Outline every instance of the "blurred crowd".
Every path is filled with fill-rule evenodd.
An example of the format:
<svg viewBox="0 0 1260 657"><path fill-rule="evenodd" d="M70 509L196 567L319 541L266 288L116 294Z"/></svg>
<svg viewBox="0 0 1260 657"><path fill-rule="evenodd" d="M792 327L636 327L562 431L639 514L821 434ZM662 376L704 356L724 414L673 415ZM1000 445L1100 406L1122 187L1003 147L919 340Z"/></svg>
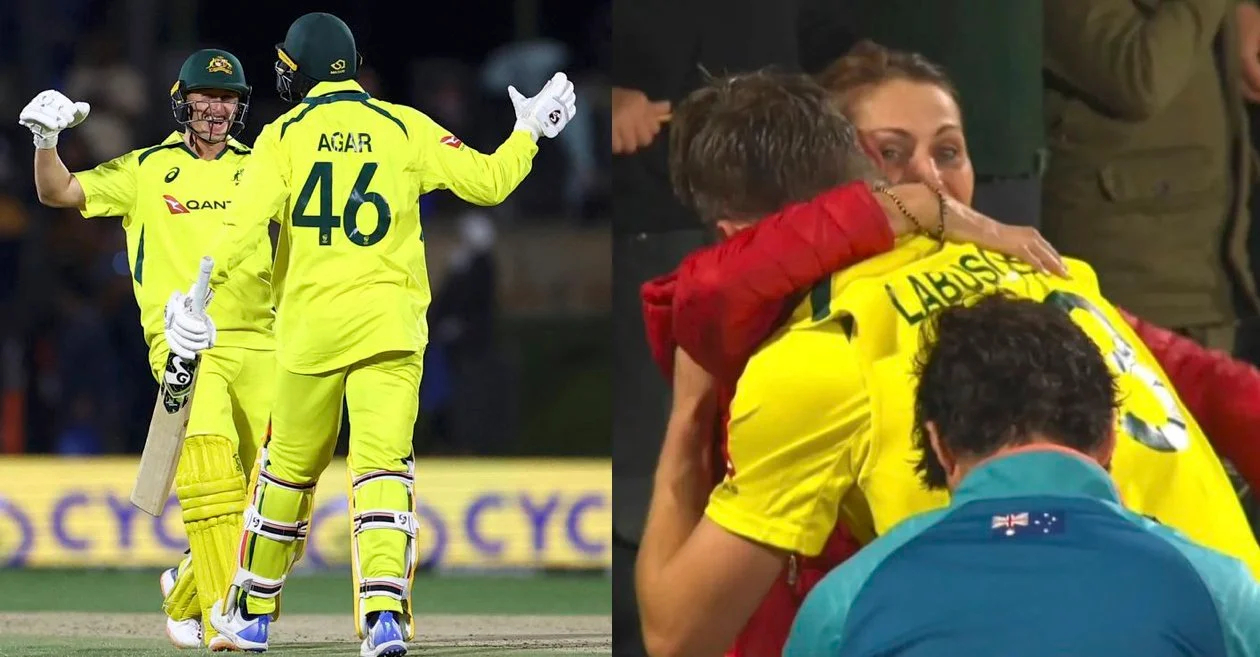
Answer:
<svg viewBox="0 0 1260 657"><path fill-rule="evenodd" d="M190 31L177 29L182 11L198 21L197 3L149 4L137 25L136 3L123 0L61 0L48 3L0 2L0 118L0 164L0 451L75 454L137 452L143 443L155 393L133 299L123 231L115 220L85 221L76 210L52 210L38 204L32 179L30 134L16 122L21 107L41 89L54 88L93 105L88 121L62 135L58 150L71 171L86 169L130 150L159 142L176 128L166 94L184 56L202 46L237 48L208 24ZM606 151L608 138L606 60L609 3L597 3L573 24L547 26L476 54L439 44L428 51L417 43L369 43L373 29L364 29L365 66L359 80L371 94L421 109L472 147L489 153L505 138L515 116L505 88L511 84L527 96L537 92L554 71L565 70L577 86L579 113L559 139L540 149L531 175L505 205L487 210L469 206L445 191L420 198L425 229L453 251L430 255L435 297L432 354L435 390L426 391L427 409L441 419L452 401L444 388L479 388L476 381L509 379L492 364L469 363L466 354L493 342L496 297L494 258L495 234L539 226L578 231L606 226L611 201ZM254 90L243 141L251 143L263 125L288 109L275 93L270 47L282 34L239 52ZM447 451L474 453L480 446L449 435L456 430L439 420L428 428ZM268 7L282 26L300 11ZM505 450L504 427L497 427L491 444ZM511 2L502 7L504 23L512 24Z"/></svg>

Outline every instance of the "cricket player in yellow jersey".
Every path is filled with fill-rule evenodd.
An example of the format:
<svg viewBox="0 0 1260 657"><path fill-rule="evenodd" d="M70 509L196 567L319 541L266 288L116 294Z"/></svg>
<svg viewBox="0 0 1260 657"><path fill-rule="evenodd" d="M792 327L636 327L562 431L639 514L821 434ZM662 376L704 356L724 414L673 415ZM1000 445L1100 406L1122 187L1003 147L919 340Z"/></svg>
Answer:
<svg viewBox="0 0 1260 657"><path fill-rule="evenodd" d="M276 611L275 599L291 566L293 541L305 529L301 523L316 481L332 457L344 398L351 419L349 457L355 621L365 657L401 656L414 632L410 595L417 555L412 441L430 296L418 199L425 192L447 188L469 202L488 206L502 202L530 172L538 137L556 137L576 110L573 86L559 73L532 99L508 88L518 116L515 128L493 155L481 155L416 109L371 98L355 80L360 59L351 30L334 15L312 12L295 21L278 47L277 84L282 96L299 104L263 129L229 216L225 239L211 252L217 266L210 282L219 295L247 279L237 265L274 214L284 215L275 264L277 371L271 437L266 441L241 543L240 569L211 623L240 650L266 650L268 626ZM226 308L211 308L207 322L233 321ZM191 278L175 286L186 290Z"/></svg>
<svg viewBox="0 0 1260 657"><path fill-rule="evenodd" d="M251 151L232 137L244 126L251 92L238 58L224 50L210 49L193 53L185 60L169 99L180 130L154 146L133 151L86 171L70 173L55 150L59 132L84 120L90 110L86 103L74 103L54 89L40 93L22 112L21 122L33 131L35 144L34 172L39 197L46 206L78 208L85 217L121 217L152 373L162 376L170 351L191 359L194 347L206 347L216 336L197 336L206 342L180 345L163 340L164 325L174 317L170 291L196 275L198 259L221 229ZM223 320L217 325L217 346L204 353L175 482L191 557L161 576L170 638L181 647L199 647L203 641L202 618L230 583L246 499L246 475L241 464L251 465L267 427L272 399L274 368L270 241L264 232L243 245L237 271L239 285L219 291L210 305ZM204 627L204 641L213 648L220 642L210 627Z"/></svg>
<svg viewBox="0 0 1260 657"><path fill-rule="evenodd" d="M1147 348L1099 291L1095 275L1084 262L1067 260L1070 278L1048 276L1012 257L916 235L883 254L832 275L808 293L786 322L755 353L740 377L729 412L729 472L704 502L682 464L687 448L676 435L667 436L639 563L641 608L658 619L668 636L648 639L655 655L718 655L734 638L792 555L817 556L838 521L865 543L913 514L946 506L947 492L925 490L914 470L920 459L913 439L915 368L925 317L999 289L1058 308L1085 330L1118 375L1117 445L1110 468L1126 506L1183 532L1192 540L1241 560L1260 576L1260 551L1222 464ZM713 221L741 221L811 197L839 183L867 175L859 166L837 168L836 162L855 162L859 147L855 131L815 83L803 77L751 75L716 81L680 106L671 122L672 148L686 145L674 168L675 181ZM774 163L774 177L749 164ZM1037 372L1012 372L1011 376L1037 376Z"/></svg>

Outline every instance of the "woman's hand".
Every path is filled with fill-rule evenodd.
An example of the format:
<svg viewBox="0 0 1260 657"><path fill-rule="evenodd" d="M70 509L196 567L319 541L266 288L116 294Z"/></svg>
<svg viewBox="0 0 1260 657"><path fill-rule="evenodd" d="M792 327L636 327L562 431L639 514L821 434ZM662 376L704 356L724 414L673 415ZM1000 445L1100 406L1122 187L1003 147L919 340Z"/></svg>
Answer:
<svg viewBox="0 0 1260 657"><path fill-rule="evenodd" d="M1042 272L1063 277L1070 277L1067 268L1058 252L1035 228L1002 224L945 194L944 238L955 243L973 244L982 248L1015 257L1037 268ZM927 185L920 183L910 183L891 186L887 190L903 203L904 211L886 194L876 194L876 198L884 209L895 235L900 236L910 233L928 231L935 235L942 225L940 196ZM905 215L907 211L923 225L918 225Z"/></svg>

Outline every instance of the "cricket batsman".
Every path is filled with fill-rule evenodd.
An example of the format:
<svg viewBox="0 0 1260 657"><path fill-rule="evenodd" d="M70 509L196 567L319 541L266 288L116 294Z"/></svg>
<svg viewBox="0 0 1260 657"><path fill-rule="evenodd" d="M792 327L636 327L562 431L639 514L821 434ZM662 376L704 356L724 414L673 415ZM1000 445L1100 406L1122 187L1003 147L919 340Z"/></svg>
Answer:
<svg viewBox="0 0 1260 657"><path fill-rule="evenodd" d="M574 115L573 85L559 72L531 99L508 87L518 117L513 132L492 155L480 154L416 109L372 98L356 80L361 59L349 26L329 13L311 13L296 19L277 48L277 86L281 96L297 105L263 129L231 209L223 238L211 251L216 267L210 283L222 294L249 282L239 265L272 216L283 216L275 267L277 362L271 434L263 449L240 545L239 568L210 620L237 650L266 651L270 621L276 619L276 600L293 562L295 542L308 530L304 520L315 483L332 458L344 399L352 424L348 457L355 623L365 657L402 656L415 631L410 596L417 558L412 435L417 414L430 293L417 198L434 189L449 189L471 204L492 205L502 202L530 172L539 137L555 138ZM214 335L214 321L235 322L228 307L216 307L207 319L184 310L167 331L173 341ZM192 275L171 287L185 287Z"/></svg>
<svg viewBox="0 0 1260 657"><path fill-rule="evenodd" d="M40 202L51 207L80 209L84 217L122 217L133 284L154 377L160 381L171 352L188 360L216 338L205 335L169 342L163 339L164 327L176 318L173 290L197 274L197 260L219 232L252 150L233 138L245 124L251 91L238 58L225 50L205 49L188 56L170 93L171 109L183 132L173 132L158 145L129 152L87 171L70 173L56 150L59 132L85 121L91 108L52 89L39 93L20 114L20 123L33 131L35 148L34 174ZM216 295L211 306L223 320L217 326L217 346L203 354L175 482L191 556L161 575L168 638L180 648L200 647L204 641L211 649L221 649L223 640L201 622L230 583L246 500L246 477L242 464L252 464L269 420L274 372L273 313L271 298L271 244L264 230L242 243L237 269L239 284Z"/></svg>

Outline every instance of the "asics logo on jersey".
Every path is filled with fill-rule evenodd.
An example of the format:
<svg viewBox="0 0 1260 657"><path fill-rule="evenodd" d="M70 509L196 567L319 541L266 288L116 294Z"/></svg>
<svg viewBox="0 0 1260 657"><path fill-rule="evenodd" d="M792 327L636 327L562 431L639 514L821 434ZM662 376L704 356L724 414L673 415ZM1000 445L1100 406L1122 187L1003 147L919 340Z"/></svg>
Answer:
<svg viewBox="0 0 1260 657"><path fill-rule="evenodd" d="M164 178L165 183L170 183L174 181L178 176L180 172L180 167L173 167L168 172Z"/></svg>
<svg viewBox="0 0 1260 657"><path fill-rule="evenodd" d="M452 135L448 135L441 138L440 143L449 146L453 148L459 149L463 144L461 140Z"/></svg>
<svg viewBox="0 0 1260 657"><path fill-rule="evenodd" d="M185 204L169 194L163 196L163 200L167 203L168 211L172 214L184 214L194 210L207 209L218 209L223 210L228 208L230 201L220 200L189 200Z"/></svg>

